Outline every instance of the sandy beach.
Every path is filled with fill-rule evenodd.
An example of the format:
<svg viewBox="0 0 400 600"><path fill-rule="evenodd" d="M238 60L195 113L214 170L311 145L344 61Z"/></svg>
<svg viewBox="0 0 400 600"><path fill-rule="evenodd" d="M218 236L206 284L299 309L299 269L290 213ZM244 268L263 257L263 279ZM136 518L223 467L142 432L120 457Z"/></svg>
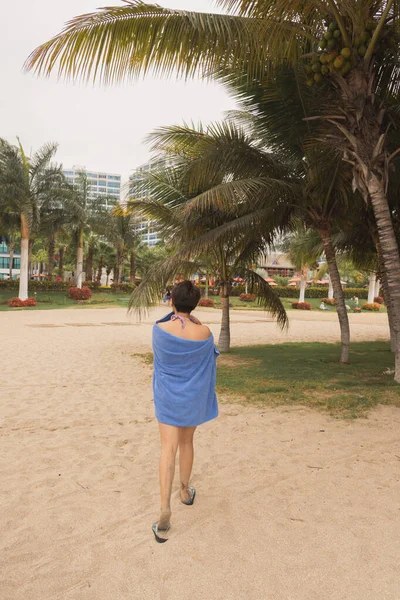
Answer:
<svg viewBox="0 0 400 600"><path fill-rule="evenodd" d="M150 367L137 355L150 350L152 321L166 311L160 307L139 324L127 317L125 309L83 309L0 313L3 360L0 409L0 475L0 600L399 600L400 594L400 433L400 412L395 407L379 407L365 419L343 422L303 408L263 410L222 403L219 418L199 428L195 437L196 453L192 484L198 489L194 507L181 506L175 485L171 533L167 544L156 545L150 528L158 515L158 430L153 414ZM297 341L339 341L339 331L336 314L292 313L289 332L281 332L263 312L237 311L232 314L232 345ZM387 315L350 315L353 341L388 339ZM195 313L218 335L220 314L216 311L199 310Z"/></svg>

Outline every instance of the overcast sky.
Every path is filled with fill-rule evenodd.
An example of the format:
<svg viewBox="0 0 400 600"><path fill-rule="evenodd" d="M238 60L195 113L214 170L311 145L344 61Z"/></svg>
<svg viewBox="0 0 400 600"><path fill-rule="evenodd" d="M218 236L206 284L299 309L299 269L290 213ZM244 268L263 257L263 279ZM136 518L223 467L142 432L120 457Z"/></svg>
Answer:
<svg viewBox="0 0 400 600"><path fill-rule="evenodd" d="M149 150L142 142L146 134L159 125L179 124L189 120L208 122L219 119L225 111L234 107L233 102L219 85L191 81L187 83L174 80L147 79L134 84L125 84L107 88L98 86L57 82L55 78L47 79L21 72L23 63L33 49L60 31L67 20L80 14L94 11L98 6L119 4L119 0L20 0L2 5L2 33L0 37L0 78L3 90L0 103L0 136L14 143L18 134L27 151L38 148L43 142L54 141L59 143L58 160L66 167L81 165L89 169L121 173L125 180L133 168L148 160ZM212 0L158 0L158 4L167 7L208 12L216 11Z"/></svg>

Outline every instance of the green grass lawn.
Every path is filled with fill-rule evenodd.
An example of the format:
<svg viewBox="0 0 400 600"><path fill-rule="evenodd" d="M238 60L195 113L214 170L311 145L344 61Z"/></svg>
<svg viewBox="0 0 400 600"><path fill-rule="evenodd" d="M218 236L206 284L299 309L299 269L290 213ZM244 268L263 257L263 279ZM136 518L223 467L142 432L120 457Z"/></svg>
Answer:
<svg viewBox="0 0 400 600"><path fill-rule="evenodd" d="M262 407L273 407L287 405L302 405L312 408L328 411L331 415L343 418L354 418L366 415L369 409L379 404L390 404L400 407L400 385L393 383L393 375L386 375L382 372L394 366L394 359L388 343L378 342L351 344L350 365L343 365L339 363L340 348L339 344L309 343L292 343L234 348L230 354L221 356L218 360L218 393L227 401Z"/></svg>
<svg viewBox="0 0 400 600"><path fill-rule="evenodd" d="M36 307L22 308L10 308L7 303L11 298L17 295L17 291L2 291L0 294L0 311L40 310L48 310L62 308L101 308L122 306L127 307L130 294L113 294L109 292L94 292L91 299L80 304L77 301L69 299L66 292L57 292L31 293L29 297L36 297L38 304Z"/></svg>
<svg viewBox="0 0 400 600"><path fill-rule="evenodd" d="M400 385L393 382L393 374L383 374L388 369L394 368L394 359L388 343L381 342L351 343L350 364L344 366L339 363L340 345L324 343L291 343L272 345L264 345L233 348L230 353L221 355L217 362L217 393L220 401L264 408L270 408L288 406L303 406L318 410L324 411L337 418L350 419L367 416L369 410L380 404L400 407ZM146 365L152 365L153 359L152 352L131 355L134 359L142 359Z"/></svg>
<svg viewBox="0 0 400 600"><path fill-rule="evenodd" d="M258 304L257 301L253 302L243 302L237 297L230 297L230 303L233 310L262 310ZM310 299L306 298L306 302L310 303L312 306L312 310L316 310L319 312L324 312L319 310L321 302L321 298L314 298ZM298 300L295 298L281 298L283 304L286 310L290 311L298 309L292 309L292 303ZM217 308L221 308L221 300L219 297L209 296L215 303ZM336 308L333 306L329 307L331 312L336 312ZM367 301L365 300L359 300L359 307ZM386 312L386 308L382 305L380 312ZM353 307L353 303L350 301L346 301L346 303Z"/></svg>

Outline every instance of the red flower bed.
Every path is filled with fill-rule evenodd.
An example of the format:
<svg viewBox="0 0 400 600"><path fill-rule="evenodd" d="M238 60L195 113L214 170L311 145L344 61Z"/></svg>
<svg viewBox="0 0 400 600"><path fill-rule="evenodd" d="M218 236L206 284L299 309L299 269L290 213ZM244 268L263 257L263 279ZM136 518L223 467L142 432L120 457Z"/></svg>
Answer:
<svg viewBox="0 0 400 600"><path fill-rule="evenodd" d="M213 300L205 298L201 298L198 304L199 307L215 307L215 304Z"/></svg>
<svg viewBox="0 0 400 600"><path fill-rule="evenodd" d="M302 310L310 310L312 309L312 305L310 303L306 302L293 302L292 304L292 308Z"/></svg>
<svg viewBox="0 0 400 600"><path fill-rule="evenodd" d="M69 288L68 292L68 296L70 299L77 300L88 300L92 297L92 293L90 289L88 287L84 286L81 288L73 287Z"/></svg>
<svg viewBox="0 0 400 600"><path fill-rule="evenodd" d="M328 298L322 298L322 302L323 302L327 305L334 306L335 304L335 300L333 297L332 299Z"/></svg>
<svg viewBox="0 0 400 600"><path fill-rule="evenodd" d="M373 303L367 303L361 306L362 310L373 311L377 312L380 310L381 306L379 303L375 302Z"/></svg>
<svg viewBox="0 0 400 600"><path fill-rule="evenodd" d="M256 300L256 296L255 294L243 293L239 296L240 301L245 302L253 302Z"/></svg>
<svg viewBox="0 0 400 600"><path fill-rule="evenodd" d="M35 298L27 298L26 300L22 300L17 297L15 297L11 299L8 303L10 307L30 307L37 306L37 302Z"/></svg>
<svg viewBox="0 0 400 600"><path fill-rule="evenodd" d="M377 303L382 305L383 303L384 305L384 298L381 296L376 296L374 299L374 303Z"/></svg>

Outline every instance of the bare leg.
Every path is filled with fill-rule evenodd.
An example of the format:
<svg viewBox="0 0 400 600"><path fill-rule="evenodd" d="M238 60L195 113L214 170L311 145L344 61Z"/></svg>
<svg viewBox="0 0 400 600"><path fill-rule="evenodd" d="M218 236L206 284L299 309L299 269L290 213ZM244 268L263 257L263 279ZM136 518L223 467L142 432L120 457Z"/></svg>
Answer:
<svg viewBox="0 0 400 600"><path fill-rule="evenodd" d="M179 442L179 428L174 426L159 423L161 443L161 452L159 469L160 483L161 507L161 512L158 526L160 530L166 529L170 521L171 515L171 504L170 502L175 470L175 460Z"/></svg>
<svg viewBox="0 0 400 600"><path fill-rule="evenodd" d="M179 456L180 478L180 493L181 501L187 503L190 499L190 494L189 496L188 486L191 474L194 456L193 438L196 427L181 427L179 430Z"/></svg>

